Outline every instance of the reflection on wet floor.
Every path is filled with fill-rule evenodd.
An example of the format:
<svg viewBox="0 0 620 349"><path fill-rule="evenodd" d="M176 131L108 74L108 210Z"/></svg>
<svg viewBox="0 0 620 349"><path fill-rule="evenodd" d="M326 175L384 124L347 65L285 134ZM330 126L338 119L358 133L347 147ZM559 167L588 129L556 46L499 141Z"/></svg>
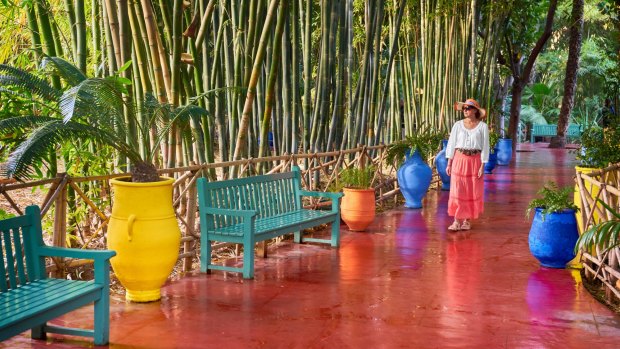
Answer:
<svg viewBox="0 0 620 349"><path fill-rule="evenodd" d="M517 164L498 167L485 178L485 215L474 222L472 231L451 233L446 229L452 220L445 215L448 192L430 191L421 210L401 208L380 214L367 232L351 233L342 225L342 245L339 250L317 245L296 245L286 240L273 248L268 259L256 258L256 279L248 281L229 273L193 274L165 286L162 301L148 304L130 304L115 298L111 306L111 348L449 348L617 348L620 341L620 317L593 299L583 286L578 270L541 268L529 252L527 240L530 224L523 214L528 202L545 182L552 179L562 185L572 184L574 156L565 150L552 150L538 144L516 155ZM24 334L0 344L0 348L70 348L90 346L92 342L51 335L48 344L31 340ZM93 311L85 308L62 319L90 326Z"/></svg>

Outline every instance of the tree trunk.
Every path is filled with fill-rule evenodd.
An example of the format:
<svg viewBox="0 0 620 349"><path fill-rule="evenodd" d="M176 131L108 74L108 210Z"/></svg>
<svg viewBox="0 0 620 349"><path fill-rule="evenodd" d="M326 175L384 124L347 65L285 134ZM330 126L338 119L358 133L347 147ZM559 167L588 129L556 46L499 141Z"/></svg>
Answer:
<svg viewBox="0 0 620 349"><path fill-rule="evenodd" d="M577 82L577 75L579 67L579 62L582 39L582 35L584 18L584 0L573 0L573 6L571 20L569 48L569 53L566 68L564 87L564 93L557 128L557 136L553 137L549 146L551 148L565 148L566 142L566 132L568 128L569 120L572 109L574 105L574 99Z"/></svg>
<svg viewBox="0 0 620 349"><path fill-rule="evenodd" d="M515 145L517 142L517 132L518 128L522 97L523 90L525 85L518 78L514 78L512 86L512 99L510 108L509 131L510 138L514 139L513 140L513 153L515 150ZM513 134L512 130L515 130Z"/></svg>
<svg viewBox="0 0 620 349"><path fill-rule="evenodd" d="M512 73L515 80L513 83L511 112L509 126L509 134L512 139L512 150L515 154L518 143L517 135L520 113L522 93L525 86L529 81L536 59L541 52L552 33L554 17L557 6L557 0L551 0L549 6L546 19L545 28L543 32L531 52L521 73L519 74L520 64L513 61L517 58L512 55L510 56Z"/></svg>

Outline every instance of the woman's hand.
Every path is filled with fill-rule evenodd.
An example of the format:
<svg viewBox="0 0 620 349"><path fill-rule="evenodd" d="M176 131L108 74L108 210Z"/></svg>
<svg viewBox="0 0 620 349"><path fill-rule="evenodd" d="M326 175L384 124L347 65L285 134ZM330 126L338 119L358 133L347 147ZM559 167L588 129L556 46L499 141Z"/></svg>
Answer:
<svg viewBox="0 0 620 349"><path fill-rule="evenodd" d="M451 164L452 164L451 160L449 161L448 161L446 169L446 174L449 176L451 176Z"/></svg>
<svg viewBox="0 0 620 349"><path fill-rule="evenodd" d="M478 174L478 178L481 178L482 177L484 173L484 169L485 165L483 162L481 166L479 169Z"/></svg>

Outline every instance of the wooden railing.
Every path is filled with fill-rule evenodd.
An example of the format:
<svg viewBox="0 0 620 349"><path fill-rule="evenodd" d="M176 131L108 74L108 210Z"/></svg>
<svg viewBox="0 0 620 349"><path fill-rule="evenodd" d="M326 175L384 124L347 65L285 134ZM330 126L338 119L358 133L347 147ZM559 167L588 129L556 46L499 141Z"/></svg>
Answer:
<svg viewBox="0 0 620 349"><path fill-rule="evenodd" d="M579 190L579 194L581 201L581 233L591 225L614 219L614 217L598 200L603 201L617 212L620 212L620 180L620 162L603 169L588 173L577 171L576 179ZM582 260L586 277L592 280L598 279L606 288L606 296L610 301L614 296L620 301L620 248L597 248L592 251L582 251Z"/></svg>
<svg viewBox="0 0 620 349"><path fill-rule="evenodd" d="M174 205L182 234L182 248L179 255L184 272L191 270L193 262L197 256L199 236L195 181L202 176L211 177L211 180L222 180L227 172L237 171L241 176L289 171L292 165L299 165L302 170L304 189L325 191L336 178L341 170L354 166L366 166L372 164L376 169L374 185L377 194L376 198L378 206L399 192L394 164L387 164L385 160L386 146L362 147L341 151L287 155L190 166L186 167L160 170L161 175L175 177L174 190ZM92 249L104 249L106 232L111 209L110 179L128 175L119 174L85 177L72 177L63 172L55 178L24 183L0 183L0 196L5 197L14 214L22 214L25 208L10 196L20 190L42 188L46 194L40 205L44 222L52 226L52 233L48 242L56 246L70 246ZM317 207L323 203L308 201L305 205ZM432 186L437 187L439 180L436 174ZM55 269L65 267L58 260ZM225 244L214 246L215 250Z"/></svg>

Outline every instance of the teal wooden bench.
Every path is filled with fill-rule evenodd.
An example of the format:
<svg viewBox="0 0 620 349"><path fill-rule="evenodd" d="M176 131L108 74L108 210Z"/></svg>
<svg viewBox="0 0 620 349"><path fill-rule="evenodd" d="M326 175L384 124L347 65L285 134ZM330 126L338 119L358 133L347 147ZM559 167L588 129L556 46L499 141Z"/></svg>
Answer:
<svg viewBox="0 0 620 349"><path fill-rule="evenodd" d="M93 251L45 246L43 241L39 207L35 206L28 206L25 215L0 221L0 255L4 262L0 264L0 342L30 329L32 338L37 339L46 339L46 333L54 333L93 337L95 345L103 345L109 342L109 259L117 253L110 251ZM84 281L48 278L45 267L45 257L64 257L94 260L95 269L94 281ZM86 305L94 302L94 330L79 329L47 325L48 321Z"/></svg>
<svg viewBox="0 0 620 349"><path fill-rule="evenodd" d="M209 182L204 178L200 178L197 183L199 203L201 242L201 271L221 270L243 273L243 278L250 279L254 277L254 249L255 243L294 232L294 241L298 243L305 242L315 242L328 243L333 247L338 247L340 239L339 226L340 222L339 199L343 194L305 191L301 189L301 175L298 167L293 167L292 172L255 176L237 179ZM243 244L243 267L239 268L212 264L211 245L213 241ZM330 211L303 209L301 198L305 196L330 198L332 203ZM304 238L302 230L320 225L326 223L331 223L331 239Z"/></svg>
<svg viewBox="0 0 620 349"><path fill-rule="evenodd" d="M557 125L550 125L534 124L532 129L530 142L533 143L535 142L535 137L552 137L557 135ZM576 124L569 124L567 131L566 138L580 138L582 131L580 125Z"/></svg>

